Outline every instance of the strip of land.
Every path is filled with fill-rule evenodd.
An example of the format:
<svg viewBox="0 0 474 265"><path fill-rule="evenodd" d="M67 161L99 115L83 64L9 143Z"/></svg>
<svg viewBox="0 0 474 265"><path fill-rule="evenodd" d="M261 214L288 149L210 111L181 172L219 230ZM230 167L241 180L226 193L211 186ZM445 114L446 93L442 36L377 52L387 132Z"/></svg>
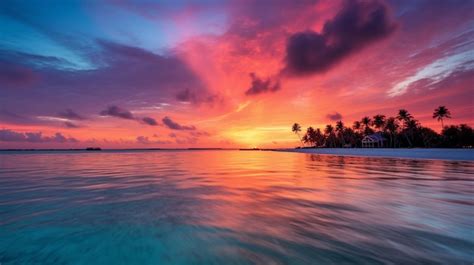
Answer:
<svg viewBox="0 0 474 265"><path fill-rule="evenodd" d="M392 148L313 148L309 148L307 149L280 149L276 151L292 152L305 153L323 155L348 156L375 157L400 158L413 159L449 160L462 161L474 161L474 149L450 149L432 148L428 149L420 148L407 149L399 148L394 149Z"/></svg>

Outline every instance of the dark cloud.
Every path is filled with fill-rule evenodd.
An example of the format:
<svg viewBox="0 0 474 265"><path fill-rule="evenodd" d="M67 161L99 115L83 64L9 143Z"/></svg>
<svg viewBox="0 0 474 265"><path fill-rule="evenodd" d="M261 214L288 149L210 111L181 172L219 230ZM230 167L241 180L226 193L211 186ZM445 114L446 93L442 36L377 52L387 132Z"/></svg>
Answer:
<svg viewBox="0 0 474 265"><path fill-rule="evenodd" d="M59 59L16 52L9 50L0 50L0 62L6 62L0 65L0 107L23 116L45 116L58 110L70 108L83 114L98 113L97 105L121 105L127 102L137 102L133 107L142 107L141 103L151 99L163 102L175 97L176 92L192 86L194 94L207 95L202 100L211 100L200 78L191 70L187 64L174 53L156 54L147 50L106 41L91 41L87 47L78 47L74 41L67 41L67 47L79 54L84 55L84 60L90 62L90 69L72 69L65 66ZM34 89L3 89L10 87L26 84L33 81ZM16 61L20 68L12 74L10 68ZM36 81L31 75L28 69L40 78Z"/></svg>
<svg viewBox="0 0 474 265"><path fill-rule="evenodd" d="M108 108L100 112L100 115L105 116L109 116L116 117L129 120L135 120L138 122L146 124L152 126L158 126L160 125L154 118L148 117L139 118L141 117L135 117L131 112L127 110L114 105L108 107L106 107Z"/></svg>
<svg viewBox="0 0 474 265"><path fill-rule="evenodd" d="M68 128L78 128L82 127L78 125L68 121L64 122L64 125Z"/></svg>
<svg viewBox="0 0 474 265"><path fill-rule="evenodd" d="M310 31L295 33L288 40L286 48L286 66L283 71L291 75L302 75L323 72L327 70L346 57L364 47L376 41L384 38L390 35L396 27L396 25L389 16L389 12L386 6L378 1L346 1L344 7L333 19L326 22L321 33Z"/></svg>
<svg viewBox="0 0 474 265"><path fill-rule="evenodd" d="M255 73L251 73L249 74L252 80L250 88L244 93L247 95L255 95L263 93L272 92L278 91L280 89L280 85L279 81L274 81L269 78L265 79L265 80L258 77L257 77Z"/></svg>
<svg viewBox="0 0 474 265"><path fill-rule="evenodd" d="M223 99L216 94L213 94L209 93L209 91L201 89L197 90L194 90L187 88L178 92L175 96L176 100L180 101L181 102L187 102L191 103L198 104L204 103L213 104L219 101L223 101L221 100Z"/></svg>
<svg viewBox="0 0 474 265"><path fill-rule="evenodd" d="M30 117L25 116L14 113L4 109L0 110L0 121L6 122L14 124L30 124L37 123L37 120ZM1 106L1 101L0 104Z"/></svg>
<svg viewBox="0 0 474 265"><path fill-rule="evenodd" d="M0 61L0 82L4 88L9 87L19 87L26 86L31 84L38 79L38 75L31 69L27 67L20 65L8 62Z"/></svg>
<svg viewBox="0 0 474 265"><path fill-rule="evenodd" d="M195 126L187 126L181 125L173 120L167 116L162 119L163 124L170 129L175 130L194 130L196 129Z"/></svg>
<svg viewBox="0 0 474 265"><path fill-rule="evenodd" d="M326 118L332 121L338 121L342 119L342 115L341 114L337 112L332 112L334 113L330 113L326 115Z"/></svg>
<svg viewBox="0 0 474 265"><path fill-rule="evenodd" d="M104 110L100 112L100 115L103 116L111 116L120 118L125 119L135 119L135 118L131 112L127 110L114 105L110 106L108 106L107 109Z"/></svg>
<svg viewBox="0 0 474 265"><path fill-rule="evenodd" d="M197 97L194 92L193 92L188 88L181 91L176 94L176 98L178 101L185 102L192 102L197 100Z"/></svg>
<svg viewBox="0 0 474 265"><path fill-rule="evenodd" d="M192 131L189 133L191 136L198 137L206 137L210 136L210 133L203 131Z"/></svg>
<svg viewBox="0 0 474 265"><path fill-rule="evenodd" d="M0 129L0 141L9 142L27 142L36 143L49 142L64 143L68 142L73 143L78 142L78 140L74 138L70 137L66 137L58 132L51 136L45 136L40 132L18 132L8 129Z"/></svg>
<svg viewBox="0 0 474 265"><path fill-rule="evenodd" d="M144 117L143 116L142 121L145 123L151 126L155 126L159 125L155 119L150 117Z"/></svg>
<svg viewBox="0 0 474 265"><path fill-rule="evenodd" d="M150 141L148 137L142 136L138 136L136 139L137 142L142 144L146 144L150 143Z"/></svg>
<svg viewBox="0 0 474 265"><path fill-rule="evenodd" d="M143 136L139 136L136 138L136 142L142 144L170 144L171 142L172 141L162 140L150 140L149 137Z"/></svg>
<svg viewBox="0 0 474 265"><path fill-rule="evenodd" d="M58 116L62 118L73 120L84 120L85 118L72 110L73 109L65 109L67 110L58 113Z"/></svg>

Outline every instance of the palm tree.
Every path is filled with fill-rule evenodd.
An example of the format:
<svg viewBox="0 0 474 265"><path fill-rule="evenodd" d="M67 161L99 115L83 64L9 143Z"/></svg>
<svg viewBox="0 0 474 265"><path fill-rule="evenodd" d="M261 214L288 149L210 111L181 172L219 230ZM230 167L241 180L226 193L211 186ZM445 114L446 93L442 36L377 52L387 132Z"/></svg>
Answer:
<svg viewBox="0 0 474 265"><path fill-rule="evenodd" d="M314 128L310 127L308 127L306 133L304 137L305 138L305 142L311 144L309 145L314 145L315 143L315 132Z"/></svg>
<svg viewBox="0 0 474 265"><path fill-rule="evenodd" d="M322 134L320 129L318 127L315 131L314 137L315 143L316 146L318 147L322 145L323 145L323 144L325 140L324 135Z"/></svg>
<svg viewBox="0 0 474 265"><path fill-rule="evenodd" d="M451 118L451 114L449 110L444 106L439 106L439 107L435 109L433 114L433 118L435 118L439 121L441 121L442 128L444 128L443 118Z"/></svg>
<svg viewBox="0 0 474 265"><path fill-rule="evenodd" d="M344 143L347 141L352 146L356 146L357 144L358 137L358 133L355 132L352 128L348 127L345 128L343 133L344 137Z"/></svg>
<svg viewBox="0 0 474 265"><path fill-rule="evenodd" d="M402 132L406 139L409 144L410 148L412 145L412 143L410 139L407 134L408 129L410 126L410 124L413 125L412 119L413 121L413 116L405 109L400 109L398 113L397 118L399 121L403 121L403 130Z"/></svg>
<svg viewBox="0 0 474 265"><path fill-rule="evenodd" d="M367 135L371 134L371 127L370 129L371 120L368 116L362 118L361 122L364 126L364 134Z"/></svg>
<svg viewBox="0 0 474 265"><path fill-rule="evenodd" d="M393 147L394 147L395 144L394 139L396 135L397 130L399 126L395 118L394 117L390 117L386 120L384 130L387 131L390 137L390 146Z"/></svg>
<svg viewBox="0 0 474 265"><path fill-rule="evenodd" d="M331 147L333 147L335 146L334 141L334 128L333 126L329 124L330 125L326 125L324 132L325 132L326 138L328 141Z"/></svg>
<svg viewBox="0 0 474 265"><path fill-rule="evenodd" d="M373 117L373 123L374 127L380 131L384 126L385 124L385 115L378 114Z"/></svg>
<svg viewBox="0 0 474 265"><path fill-rule="evenodd" d="M413 117L408 111L404 109L400 109L397 116L397 119L404 122L405 126L406 124L406 123L412 119Z"/></svg>
<svg viewBox="0 0 474 265"><path fill-rule="evenodd" d="M292 127L292 132L294 132L298 137L300 141L301 142L303 143L302 139L299 133L301 132L301 127L298 123L294 123Z"/></svg>
<svg viewBox="0 0 474 265"><path fill-rule="evenodd" d="M340 139L340 143L342 144L343 147L345 145L344 132L345 126L344 128L344 123L342 121L338 121L337 123L336 121L336 127L335 129L337 133L338 137Z"/></svg>
<svg viewBox="0 0 474 265"><path fill-rule="evenodd" d="M358 132L360 132L362 125L360 121L355 121L353 124L353 129L357 131Z"/></svg>

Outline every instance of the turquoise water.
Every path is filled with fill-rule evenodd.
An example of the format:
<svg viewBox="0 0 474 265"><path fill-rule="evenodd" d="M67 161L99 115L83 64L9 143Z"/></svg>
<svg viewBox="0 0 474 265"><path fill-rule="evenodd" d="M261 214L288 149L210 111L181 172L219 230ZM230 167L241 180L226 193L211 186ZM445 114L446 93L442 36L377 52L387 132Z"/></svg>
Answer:
<svg viewBox="0 0 474 265"><path fill-rule="evenodd" d="M176 151L104 152L0 152L0 264L289 264L472 264L474 255L474 162L414 160L325 156L292 153L248 151Z"/></svg>

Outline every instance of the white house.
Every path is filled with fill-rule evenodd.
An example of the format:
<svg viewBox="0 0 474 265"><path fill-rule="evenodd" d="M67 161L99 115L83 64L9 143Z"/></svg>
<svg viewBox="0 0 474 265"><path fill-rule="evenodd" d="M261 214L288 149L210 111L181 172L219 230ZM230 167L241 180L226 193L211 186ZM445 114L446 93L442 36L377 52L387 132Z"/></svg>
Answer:
<svg viewBox="0 0 474 265"><path fill-rule="evenodd" d="M379 133L375 133L364 137L362 140L362 147L365 148L384 147L386 139Z"/></svg>

